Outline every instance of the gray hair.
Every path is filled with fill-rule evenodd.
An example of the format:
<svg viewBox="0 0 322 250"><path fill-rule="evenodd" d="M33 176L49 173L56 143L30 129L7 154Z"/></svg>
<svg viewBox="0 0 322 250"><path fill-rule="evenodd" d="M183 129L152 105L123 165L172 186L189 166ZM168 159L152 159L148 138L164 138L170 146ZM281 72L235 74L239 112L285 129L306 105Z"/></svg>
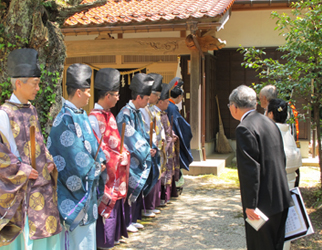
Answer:
<svg viewBox="0 0 322 250"><path fill-rule="evenodd" d="M241 85L232 91L229 97L229 101L230 103L234 103L238 108L256 108L257 101L256 98L256 93L253 89L248 87L244 85Z"/></svg>
<svg viewBox="0 0 322 250"><path fill-rule="evenodd" d="M273 99L276 99L278 94L277 88L273 85L268 85L264 87L260 90L261 95L265 96L268 102Z"/></svg>
<svg viewBox="0 0 322 250"><path fill-rule="evenodd" d="M11 78L11 83L13 91L14 90L16 90L16 85L15 84L17 80L19 80L23 82L23 83L27 83L28 79L29 78Z"/></svg>

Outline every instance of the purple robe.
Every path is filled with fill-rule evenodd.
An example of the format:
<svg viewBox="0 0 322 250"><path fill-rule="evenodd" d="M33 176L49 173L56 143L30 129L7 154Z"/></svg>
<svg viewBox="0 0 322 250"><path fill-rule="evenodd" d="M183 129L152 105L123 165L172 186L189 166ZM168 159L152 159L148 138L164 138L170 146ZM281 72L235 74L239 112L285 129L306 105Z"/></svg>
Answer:
<svg viewBox="0 0 322 250"><path fill-rule="evenodd" d="M2 139L3 143L0 143L0 159L1 163L0 170L0 183L2 183L0 191L0 218L2 218L0 224L0 246L7 245L15 239L20 234L23 229L25 221L25 211L28 215L29 227L29 238L33 240L46 238L57 234L61 232L61 228L57 206L57 179L58 173L56 167L50 174L47 167L49 163L53 163L53 159L45 146L35 107L30 104L19 104L7 102L1 106L1 110L6 112L10 120L11 128L20 157L18 159L11 151L10 146L6 143L6 139L2 134ZM36 169L39 175L36 180L28 179L32 168L31 164L30 127L35 125L36 153Z"/></svg>

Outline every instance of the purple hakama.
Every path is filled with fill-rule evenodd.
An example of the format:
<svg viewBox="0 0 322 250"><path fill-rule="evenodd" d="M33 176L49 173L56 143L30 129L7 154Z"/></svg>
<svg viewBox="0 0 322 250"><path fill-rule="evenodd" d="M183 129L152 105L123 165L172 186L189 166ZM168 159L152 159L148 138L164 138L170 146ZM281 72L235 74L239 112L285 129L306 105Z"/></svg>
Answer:
<svg viewBox="0 0 322 250"><path fill-rule="evenodd" d="M153 210L158 206L160 205L160 201L161 197L160 193L161 189L161 179L158 180L158 181L147 196L142 200L142 204L144 202L142 205L142 209L147 210Z"/></svg>
<svg viewBox="0 0 322 250"><path fill-rule="evenodd" d="M161 179L159 179L155 186L156 186L155 193L155 207L156 207L160 206L161 198Z"/></svg>
<svg viewBox="0 0 322 250"><path fill-rule="evenodd" d="M170 199L171 197L171 186L167 184L168 185L162 185L161 188L161 200L164 200L166 204Z"/></svg>
<svg viewBox="0 0 322 250"><path fill-rule="evenodd" d="M171 197L178 197L179 196L177 190L175 182L175 177L173 177L172 180L171 193Z"/></svg>
<svg viewBox="0 0 322 250"><path fill-rule="evenodd" d="M100 215L97 221L96 231L97 239L97 247L102 248L109 248L114 247L114 242L119 240L122 236L127 237L128 237L125 220L124 214L124 210L123 201L122 199L118 200L117 200L109 218L105 219L105 226L103 223L103 219Z"/></svg>
<svg viewBox="0 0 322 250"><path fill-rule="evenodd" d="M136 201L131 204L131 208L128 203L128 199L127 198L124 205L125 219L126 224L127 228L131 223L136 223L138 219L141 220L142 218L141 214L142 204L142 192L138 197Z"/></svg>

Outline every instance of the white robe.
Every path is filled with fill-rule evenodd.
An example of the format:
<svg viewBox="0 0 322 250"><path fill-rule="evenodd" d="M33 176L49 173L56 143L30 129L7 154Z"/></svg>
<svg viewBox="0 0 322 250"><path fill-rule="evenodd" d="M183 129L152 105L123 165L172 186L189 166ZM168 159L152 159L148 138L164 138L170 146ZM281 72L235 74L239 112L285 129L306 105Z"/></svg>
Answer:
<svg viewBox="0 0 322 250"><path fill-rule="evenodd" d="M290 126L287 124L276 123L276 124L280 131L283 139L283 142L286 159L286 167L287 177L290 189L294 187L296 177L296 173L295 172L302 164L302 160L300 150L297 146L294 137L291 133Z"/></svg>

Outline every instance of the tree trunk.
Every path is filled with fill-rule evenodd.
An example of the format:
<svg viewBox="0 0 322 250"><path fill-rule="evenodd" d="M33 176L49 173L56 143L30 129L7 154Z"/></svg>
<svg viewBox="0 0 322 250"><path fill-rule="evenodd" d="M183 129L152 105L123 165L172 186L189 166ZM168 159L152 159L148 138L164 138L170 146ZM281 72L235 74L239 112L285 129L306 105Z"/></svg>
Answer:
<svg viewBox="0 0 322 250"><path fill-rule="evenodd" d="M318 145L318 152L320 171L320 184L321 184L320 188L322 188L322 152L321 147L322 143L321 142L321 126L319 114L319 105L315 105L314 108L314 118L316 126L317 135ZM313 143L315 143L314 141Z"/></svg>
<svg viewBox="0 0 322 250"><path fill-rule="evenodd" d="M41 1L29 0L12 0L3 9L0 15L1 19L0 24L3 32L2 36L3 40L0 40L0 44L3 44L0 54L1 61L0 64L0 83L8 82L8 75L6 71L8 54L13 50L19 48L33 48L37 50L39 54L39 63L43 65L47 73L42 75L41 89L46 91L39 94L34 103L37 109L41 126L44 132L48 133L52 122L52 118L57 115L61 107L61 82L64 66L64 61L66 57L66 49L63 40L63 36L60 29L57 24L46 19L46 11ZM49 100L49 95L53 96L53 100ZM52 73L56 72L56 78ZM5 102L2 97L1 103ZM2 90L6 87L3 85ZM2 4L3 8L5 3ZM55 98L53 94L56 94Z"/></svg>

